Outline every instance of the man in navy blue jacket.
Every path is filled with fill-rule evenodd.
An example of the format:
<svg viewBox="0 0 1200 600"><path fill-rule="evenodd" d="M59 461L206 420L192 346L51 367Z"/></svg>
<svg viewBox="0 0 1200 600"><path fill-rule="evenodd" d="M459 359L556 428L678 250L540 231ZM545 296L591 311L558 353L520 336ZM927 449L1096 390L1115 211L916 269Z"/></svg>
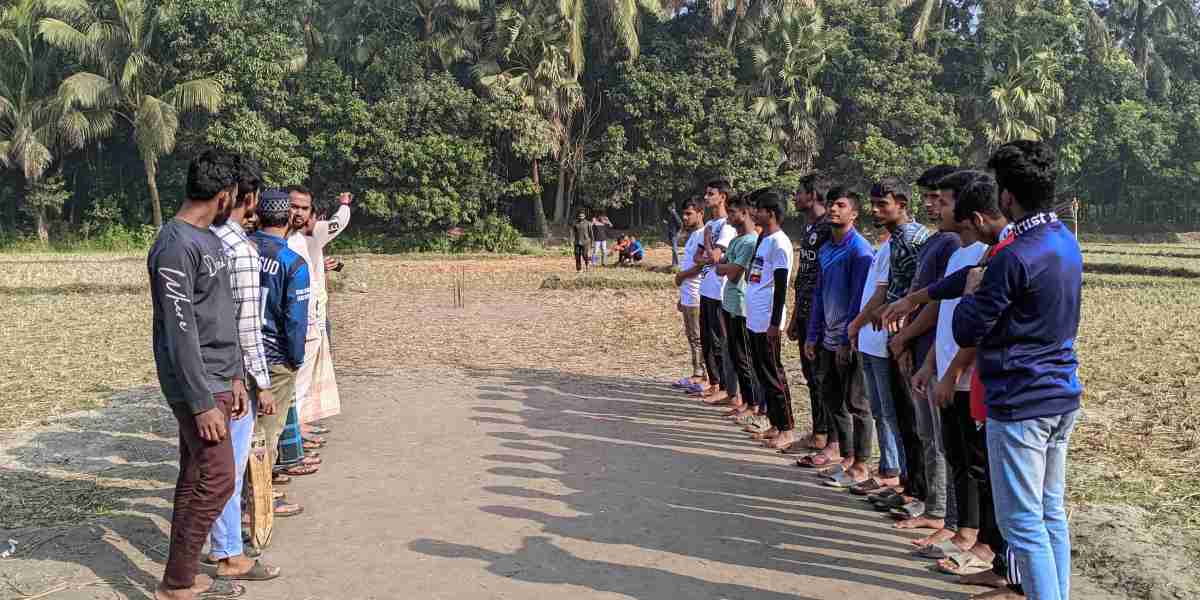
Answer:
<svg viewBox="0 0 1200 600"><path fill-rule="evenodd" d="M1055 196L1056 160L1052 150L1043 142L1019 141L1001 146L989 161L1000 190L999 206L1013 224L1015 240L989 262L977 291L961 300L953 319L953 334L960 347L978 347L978 370L986 391L987 437L996 512L1001 529L1015 555L1023 577L1024 591L1031 600L1068 600L1070 583L1070 544L1064 500L1067 447L1078 413L1082 388L1077 376L1078 363L1074 348L1080 317L1082 258L1077 240L1051 210Z"/></svg>
<svg viewBox="0 0 1200 600"><path fill-rule="evenodd" d="M305 361L305 342L308 325L308 307L310 292L309 271L303 258L287 246L290 199L287 193L277 190L267 190L262 193L257 212L261 228L250 238L258 247L260 258L260 283L265 293L263 328L263 344L270 373L271 391L276 403L276 414L265 416L260 422L266 437L266 446L272 450L272 465L277 457L276 448L286 422L288 413L295 401L296 372ZM292 474L308 474L316 471L315 467L300 464Z"/></svg>

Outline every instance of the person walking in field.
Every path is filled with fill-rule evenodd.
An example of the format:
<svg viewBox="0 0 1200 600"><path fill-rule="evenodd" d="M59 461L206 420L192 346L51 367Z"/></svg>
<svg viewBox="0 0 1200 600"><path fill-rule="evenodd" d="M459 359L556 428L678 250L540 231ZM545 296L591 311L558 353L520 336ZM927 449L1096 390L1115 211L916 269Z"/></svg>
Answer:
<svg viewBox="0 0 1200 600"><path fill-rule="evenodd" d="M684 249L680 271L674 275L674 283L680 289L677 310L681 313L692 365L692 376L675 382L674 386L690 393L702 392L707 388L706 370L701 342L700 321L700 275L704 265L697 261L703 251L703 209L698 198L693 198L684 203L681 216L685 233L688 237Z"/></svg>
<svg viewBox="0 0 1200 600"><path fill-rule="evenodd" d="M262 179L261 171L256 163L238 155L238 187L230 216L224 224L211 226L212 231L219 237L228 260L238 338L249 396L250 407L243 416L230 420L229 431L234 457L235 490L211 529L209 558L217 565L217 576L238 580L268 580L279 576L280 569L249 558L245 554L242 536L242 491L245 471L248 463L256 410L265 415L273 415L275 410L262 336L262 315L259 253L243 229L242 221L256 210Z"/></svg>
<svg viewBox="0 0 1200 600"><path fill-rule="evenodd" d="M606 255L608 247L608 240L610 232L612 228L612 223L606 214L601 211L594 214L592 221L592 239L593 243L592 254L593 266L604 266L606 263Z"/></svg>
<svg viewBox="0 0 1200 600"><path fill-rule="evenodd" d="M751 194L750 200L756 206L755 221L762 228L755 254L748 272L745 299L752 357L763 398L767 406L771 428L761 434L755 434L754 438L764 440L764 445L778 449L785 448L796 442L794 431L795 425L789 387L781 359L780 330L786 316L786 298L794 251L791 241L780 227L785 215L784 205L778 194L768 189L760 189Z"/></svg>
<svg viewBox="0 0 1200 600"><path fill-rule="evenodd" d="M668 204L663 221L665 238L671 249L672 255L672 267L678 267L680 263L678 247L678 239L680 231L682 227L682 221L678 213L673 205Z"/></svg>
<svg viewBox="0 0 1200 600"><path fill-rule="evenodd" d="M572 226L572 232L574 247L575 266L577 272L583 271L590 266L590 250L592 242L592 223L588 221L584 212L580 211L575 222Z"/></svg>
<svg viewBox="0 0 1200 600"><path fill-rule="evenodd" d="M235 463L229 431L230 419L241 420L249 409L228 260L220 239L209 228L226 224L238 195L238 164L231 155L208 150L190 163L187 176L187 197L175 216L161 228L147 258L153 313L153 349L160 388L178 422L180 455L165 573L154 593L155 600L191 600L196 597L229 598L244 594L244 588L227 580L198 574L201 550L213 524L235 491Z"/></svg>
<svg viewBox="0 0 1200 600"><path fill-rule="evenodd" d="M857 376L858 366L846 329L862 307L861 295L871 267L872 253L869 244L855 228L861 200L855 192L834 186L827 194L828 215L832 234L830 240L821 247L818 258L820 265L804 351L809 360L818 362L822 373L821 394L835 434L823 450L799 460L798 466L816 468L835 465L825 485L846 488L869 479L868 461L872 453L871 440L875 433L869 405L861 387L861 379Z"/></svg>

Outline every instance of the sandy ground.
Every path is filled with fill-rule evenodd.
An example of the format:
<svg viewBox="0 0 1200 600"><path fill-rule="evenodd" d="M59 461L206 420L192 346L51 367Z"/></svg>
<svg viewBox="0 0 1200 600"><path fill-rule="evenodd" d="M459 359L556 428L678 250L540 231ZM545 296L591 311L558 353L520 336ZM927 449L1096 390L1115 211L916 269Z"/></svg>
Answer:
<svg viewBox="0 0 1200 600"><path fill-rule="evenodd" d="M929 571L929 562L908 556L908 535L895 532L862 502L822 487L774 453L748 444L714 413L646 378L580 376L526 369L346 370L342 377L345 413L329 422L334 429L322 474L297 481L286 490L307 507L306 515L280 522L267 558L285 569L284 579L250 585L248 597L262 600L460 598L811 599L852 598L893 599L966 598L971 591ZM17 554L0 560L0 598L147 599L164 561L170 489L174 476L174 421L150 388L129 394L106 410L75 414L44 428L0 436L0 469L33 469L49 478L96 476L119 491L111 515L82 526L2 531L0 537L18 539ZM1109 598L1078 576L1075 598Z"/></svg>

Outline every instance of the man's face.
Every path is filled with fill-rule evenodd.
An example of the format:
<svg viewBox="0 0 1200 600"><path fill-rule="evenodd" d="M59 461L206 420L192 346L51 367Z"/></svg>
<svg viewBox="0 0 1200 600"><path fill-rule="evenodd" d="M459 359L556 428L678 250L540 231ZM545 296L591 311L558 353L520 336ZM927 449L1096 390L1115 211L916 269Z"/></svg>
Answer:
<svg viewBox="0 0 1200 600"><path fill-rule="evenodd" d="M772 210L765 208L754 208L754 220L756 224L764 228L768 226L774 217L774 214Z"/></svg>
<svg viewBox="0 0 1200 600"><path fill-rule="evenodd" d="M747 213L746 207L740 205L739 207L731 209L728 214L728 220L730 225L736 227L751 227L753 224Z"/></svg>
<svg viewBox="0 0 1200 600"><path fill-rule="evenodd" d="M725 195L715 188L711 187L707 187L704 196L705 203L707 208L713 209L723 204L726 200Z"/></svg>
<svg viewBox="0 0 1200 600"><path fill-rule="evenodd" d="M834 227L843 228L847 228L853 225L858 215L858 211L853 203L850 199L843 197L835 200L828 208L829 221Z"/></svg>
<svg viewBox="0 0 1200 600"><path fill-rule="evenodd" d="M922 198L925 214L929 216L930 221L935 222L939 219L939 205L941 192L937 190L926 190L922 192Z"/></svg>
<svg viewBox="0 0 1200 600"><path fill-rule="evenodd" d="M896 200L892 193L884 197L871 197L872 207L877 218L885 227L898 224L900 223L903 217L905 206Z"/></svg>
<svg viewBox="0 0 1200 600"><path fill-rule="evenodd" d="M689 206L690 207L685 208L681 216L685 226L691 229L699 227L702 223L702 213L699 211Z"/></svg>
<svg viewBox="0 0 1200 600"><path fill-rule="evenodd" d="M815 202L817 196L815 192L802 191L797 192L794 198L794 205L798 212L805 212L811 209L812 206Z"/></svg>
<svg viewBox="0 0 1200 600"><path fill-rule="evenodd" d="M302 193L293 191L289 196L291 204L290 209L290 229L298 231L305 229L312 215L312 200L310 196Z"/></svg>
<svg viewBox="0 0 1200 600"><path fill-rule="evenodd" d="M937 212L932 214L937 214L939 219L939 228L944 231L955 231L959 229L959 225L955 220L954 213L956 202L956 197L953 190L940 190L937 205Z"/></svg>
<svg viewBox="0 0 1200 600"><path fill-rule="evenodd" d="M225 224L228 220L232 212L234 202L237 192L237 186L235 185L218 194L217 203L218 203L217 212L213 220L213 225L220 226Z"/></svg>

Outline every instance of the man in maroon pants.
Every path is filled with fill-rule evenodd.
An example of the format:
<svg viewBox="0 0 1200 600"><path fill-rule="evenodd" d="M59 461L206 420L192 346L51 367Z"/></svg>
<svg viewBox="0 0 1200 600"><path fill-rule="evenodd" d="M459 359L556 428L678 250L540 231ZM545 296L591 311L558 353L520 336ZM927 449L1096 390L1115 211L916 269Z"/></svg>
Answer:
<svg viewBox="0 0 1200 600"><path fill-rule="evenodd" d="M153 349L160 386L179 424L180 465L175 494L168 557L163 580L155 591L155 600L191 600L202 592L205 598L237 598L245 592L242 587L227 580L198 575L200 553L212 525L233 493L235 481L233 450L228 434L229 419L242 417L247 409L247 398L227 260L220 240L209 227L223 224L228 219L236 196L239 170L235 159L229 155L209 150L190 164L187 181L187 198L174 218L162 227L147 259L153 309Z"/></svg>

